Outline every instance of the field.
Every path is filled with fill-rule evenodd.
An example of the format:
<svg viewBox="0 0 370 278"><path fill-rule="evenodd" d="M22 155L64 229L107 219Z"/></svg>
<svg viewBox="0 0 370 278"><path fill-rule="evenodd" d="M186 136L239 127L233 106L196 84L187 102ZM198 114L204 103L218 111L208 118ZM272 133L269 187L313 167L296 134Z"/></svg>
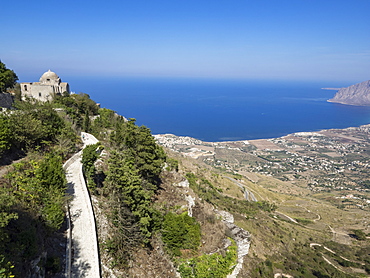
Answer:
<svg viewBox="0 0 370 278"><path fill-rule="evenodd" d="M247 263L243 267L246 274L255 273L250 277L267 277L279 271L293 276L304 273L318 261L347 277L367 276L366 270L369 266L370 245L369 238L360 241L356 236L356 231L370 236L370 211L369 166L370 140L369 125L358 128L294 134L276 139L213 143L197 141L186 149L180 148L181 136L166 147L176 152L185 172L194 172L208 180L226 196L242 200L253 195L256 202L266 201L275 205L277 209L271 213L261 211L252 216L234 212L235 220L238 226L252 233L252 241ZM208 155L200 155L194 163L188 150L207 150ZM305 262L301 267L296 267L292 254Z"/></svg>

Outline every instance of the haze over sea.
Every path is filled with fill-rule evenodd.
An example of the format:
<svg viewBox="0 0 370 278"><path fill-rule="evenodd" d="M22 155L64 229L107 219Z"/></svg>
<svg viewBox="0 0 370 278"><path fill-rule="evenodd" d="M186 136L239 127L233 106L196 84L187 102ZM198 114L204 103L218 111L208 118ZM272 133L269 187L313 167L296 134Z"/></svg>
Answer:
<svg viewBox="0 0 370 278"><path fill-rule="evenodd" d="M306 131L317 131L322 129L351 127L370 123L370 107L350 106L326 102L333 97L336 91L322 90L323 87L339 87L352 85L345 84L322 82L272 81L226 80L214 79L181 79L149 78L106 78L100 79L67 77L72 91L88 93L92 99L100 103L102 107L111 109L128 118L137 118L137 125L144 125L150 128L153 134L159 134L170 133L181 136L189 136L206 141L217 141L246 140L279 137L290 133Z"/></svg>

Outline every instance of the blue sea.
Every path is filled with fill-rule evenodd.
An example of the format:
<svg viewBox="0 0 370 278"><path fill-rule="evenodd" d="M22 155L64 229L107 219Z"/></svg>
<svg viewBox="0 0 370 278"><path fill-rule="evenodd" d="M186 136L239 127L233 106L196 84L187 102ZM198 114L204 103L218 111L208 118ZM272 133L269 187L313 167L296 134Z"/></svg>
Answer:
<svg viewBox="0 0 370 278"><path fill-rule="evenodd" d="M246 140L279 137L290 133L306 131L315 131L332 128L343 128L370 123L370 107L350 106L326 102L333 97L336 91L322 90L323 87L339 87L352 85L337 84L325 82L262 81L240 80L190 79L142 78L102 78L72 77L68 79L72 91L86 93L103 107L111 109L128 118L137 118L137 125L144 125L150 128L153 134L159 134L170 133L182 136L189 136L206 141L217 141Z"/></svg>

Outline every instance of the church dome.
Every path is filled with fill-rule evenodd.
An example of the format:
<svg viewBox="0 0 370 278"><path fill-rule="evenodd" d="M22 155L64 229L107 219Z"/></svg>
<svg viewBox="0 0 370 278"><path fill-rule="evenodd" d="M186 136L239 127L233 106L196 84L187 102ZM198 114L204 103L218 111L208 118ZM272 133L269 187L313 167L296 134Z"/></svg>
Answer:
<svg viewBox="0 0 370 278"><path fill-rule="evenodd" d="M53 72L49 70L42 75L39 81L42 83L48 83L52 82L55 83L53 82L59 83L61 81L59 77L56 73Z"/></svg>

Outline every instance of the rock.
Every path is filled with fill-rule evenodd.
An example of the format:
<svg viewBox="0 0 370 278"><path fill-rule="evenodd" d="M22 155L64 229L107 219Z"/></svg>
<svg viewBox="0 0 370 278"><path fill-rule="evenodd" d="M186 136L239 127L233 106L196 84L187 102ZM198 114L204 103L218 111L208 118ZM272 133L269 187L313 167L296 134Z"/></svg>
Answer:
<svg viewBox="0 0 370 278"><path fill-rule="evenodd" d="M188 188L189 187L189 183L188 180L183 180L185 181L182 181L177 184L174 185L178 187Z"/></svg>
<svg viewBox="0 0 370 278"><path fill-rule="evenodd" d="M195 206L195 198L189 195L187 195L186 197L185 195L185 200L189 201L188 202L188 214L191 218L192 216L192 207Z"/></svg>
<svg viewBox="0 0 370 278"><path fill-rule="evenodd" d="M370 106L370 80L363 82L344 88L341 88L332 99L328 100L330 102L345 104L349 105Z"/></svg>
<svg viewBox="0 0 370 278"><path fill-rule="evenodd" d="M232 214L228 212L224 211L214 210L216 214L220 215L224 223L227 227L229 231L229 236L235 240L238 250L238 256L237 263L232 273L227 276L227 278L236 278L242 268L244 260L244 256L248 254L249 251L251 234L247 231L241 228L234 224L234 218Z"/></svg>
<svg viewBox="0 0 370 278"><path fill-rule="evenodd" d="M222 220L228 223L234 223L234 218L232 214L228 212L224 211L221 210L221 211L214 209L216 210L214 210L216 214L220 215Z"/></svg>
<svg viewBox="0 0 370 278"><path fill-rule="evenodd" d="M13 96L11 94L7 93L0 93L0 107L7 108L11 108L13 103Z"/></svg>

